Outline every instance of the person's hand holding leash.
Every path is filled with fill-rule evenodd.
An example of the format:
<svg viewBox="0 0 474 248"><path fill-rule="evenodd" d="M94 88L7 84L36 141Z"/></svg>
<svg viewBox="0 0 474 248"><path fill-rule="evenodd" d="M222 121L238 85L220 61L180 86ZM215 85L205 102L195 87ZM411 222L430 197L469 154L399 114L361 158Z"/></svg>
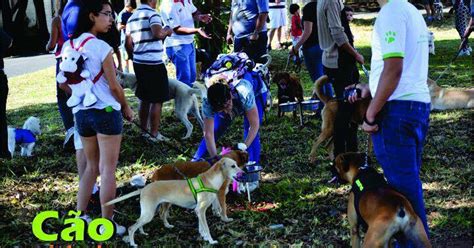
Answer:
<svg viewBox="0 0 474 248"><path fill-rule="evenodd" d="M252 33L249 37L249 41L252 42L256 42L258 40L259 36L258 32L256 32Z"/></svg>
<svg viewBox="0 0 474 248"><path fill-rule="evenodd" d="M365 61L364 56L359 53L357 53L355 57L355 59L358 63L363 65Z"/></svg>
<svg viewBox="0 0 474 248"><path fill-rule="evenodd" d="M125 119L131 122L132 121L133 121L134 112L133 111L130 106L126 105L128 106L122 108L122 114Z"/></svg>
<svg viewBox="0 0 474 248"><path fill-rule="evenodd" d="M350 89L356 87L356 88L361 90L361 94L359 99L357 94L353 94L347 98L350 103L355 103L355 102L360 100L364 98L366 98L370 96L370 90L368 86L368 84L353 84L348 86L344 89Z"/></svg>
<svg viewBox="0 0 474 248"><path fill-rule="evenodd" d="M296 48L293 46L289 53L290 56L298 55L298 49L294 49Z"/></svg>

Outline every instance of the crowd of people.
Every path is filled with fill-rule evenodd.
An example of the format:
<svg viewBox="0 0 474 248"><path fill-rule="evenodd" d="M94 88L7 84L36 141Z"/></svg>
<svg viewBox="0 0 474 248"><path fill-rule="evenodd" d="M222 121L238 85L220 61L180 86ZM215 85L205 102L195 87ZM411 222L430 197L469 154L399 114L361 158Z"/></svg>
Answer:
<svg viewBox="0 0 474 248"><path fill-rule="evenodd" d="M66 133L66 145L71 139L75 147L80 182L77 197L77 209L86 213L82 218L89 222L86 210L91 194L97 190L96 181L100 174L100 202L105 203L115 198L115 172L119 157L122 135L123 118L132 122L134 114L125 97L123 89L116 80L116 70L130 71L130 60L137 79L136 97L140 99L138 118L145 137L164 141L169 139L160 133L161 115L163 103L169 100L168 75L163 59L165 53L175 67L177 79L191 87L196 79L196 53L195 34L207 39L213 38L201 28L195 26L195 22L209 23L214 20L210 14L201 14L191 1L163 0L157 13L157 0L141 0L138 7L131 1L126 1L124 9L116 16L108 0L92 1L70 0L62 4L51 26L51 38L46 47L49 52L55 50L57 74L61 60L61 52L68 48L79 49L88 58L83 64L96 81L92 90L99 100L93 106L86 106L82 103L71 108L66 103L72 89L66 84L57 84L58 107ZM293 44L289 52L290 57L302 54L312 82L326 74L332 83L324 89L325 94L342 98L346 88L354 86L362 90L361 98L353 94L349 101L339 105L334 129L334 157L344 152L357 151L357 127L349 121L354 110L352 103L366 97L372 98L361 128L372 136L375 154L390 185L408 198L428 231L420 174L423 145L429 124L430 98L427 84L428 68L428 39L421 39L428 31L425 21L416 8L405 0L378 0L381 8L374 26L370 81L368 85L360 84L357 64L365 64L365 59L354 46L354 38L350 26L354 11L335 0L311 0L301 10L297 4L290 5L291 20L290 31ZM259 135L268 89L249 72L214 74L208 78L212 83L203 99L202 110L204 117L203 138L193 159L213 158L217 156L216 142L224 133L236 116L244 116L244 140L237 145L239 149L248 151L250 160L259 162L261 149ZM279 45L286 20L285 2L278 0L233 0L226 39L228 44L233 44L234 52L244 52L252 61L259 62L270 48L276 32ZM8 89L2 58L0 65L0 137L6 137L5 106ZM460 27L456 24L461 37L467 39L473 28L474 7L471 2L471 18L469 26ZM0 56L11 45L11 39L0 29ZM102 216L113 220L113 206L102 206ZM9 157L6 142L3 138L0 143L0 157ZM117 224L116 233L123 234L125 229ZM456 2L456 8L467 7L461 0ZM470 49L465 41L460 49ZM269 33L267 37L267 21L269 17Z"/></svg>

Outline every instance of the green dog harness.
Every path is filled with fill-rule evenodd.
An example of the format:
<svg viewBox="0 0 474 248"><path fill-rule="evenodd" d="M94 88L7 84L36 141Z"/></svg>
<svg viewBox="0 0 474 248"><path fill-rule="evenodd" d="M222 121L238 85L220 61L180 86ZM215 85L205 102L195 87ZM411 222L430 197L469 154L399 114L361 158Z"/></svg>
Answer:
<svg viewBox="0 0 474 248"><path fill-rule="evenodd" d="M203 182L200 176L198 176L195 178L199 185L199 188L196 189L193 184L192 181L194 178L190 179L186 179L195 200L196 202L197 200L197 194L203 192L217 193L219 191L214 189L205 187Z"/></svg>

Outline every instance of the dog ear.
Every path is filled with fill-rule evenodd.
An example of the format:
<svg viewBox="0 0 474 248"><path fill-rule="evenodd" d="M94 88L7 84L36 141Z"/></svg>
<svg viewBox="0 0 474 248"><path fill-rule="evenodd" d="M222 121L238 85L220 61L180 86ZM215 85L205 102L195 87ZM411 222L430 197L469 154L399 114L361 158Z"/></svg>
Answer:
<svg viewBox="0 0 474 248"><path fill-rule="evenodd" d="M237 151L238 155L239 155L239 159L242 165L246 164L248 162L249 158L249 154L247 152L243 151Z"/></svg>

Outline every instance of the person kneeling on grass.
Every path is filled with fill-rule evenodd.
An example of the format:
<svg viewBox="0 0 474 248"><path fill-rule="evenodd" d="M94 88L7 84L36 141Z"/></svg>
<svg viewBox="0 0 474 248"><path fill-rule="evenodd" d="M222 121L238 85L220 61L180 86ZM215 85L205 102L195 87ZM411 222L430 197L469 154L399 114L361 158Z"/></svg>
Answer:
<svg viewBox="0 0 474 248"><path fill-rule="evenodd" d="M193 160L198 160L207 156L213 158L217 158L216 142L225 132L231 124L233 119L238 116L244 116L244 142L237 145L237 149L246 150L249 154L249 161L259 162L261 149L260 145L259 130L262 119L268 90L259 76L246 68L248 57L243 53L233 53L222 57L212 65L208 72L216 72L216 74L207 76L207 84L209 87L207 93L203 100L204 129L203 131L204 137L199 147L194 156ZM222 66L226 66L229 69L221 72Z"/></svg>

